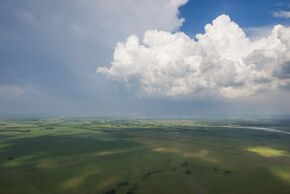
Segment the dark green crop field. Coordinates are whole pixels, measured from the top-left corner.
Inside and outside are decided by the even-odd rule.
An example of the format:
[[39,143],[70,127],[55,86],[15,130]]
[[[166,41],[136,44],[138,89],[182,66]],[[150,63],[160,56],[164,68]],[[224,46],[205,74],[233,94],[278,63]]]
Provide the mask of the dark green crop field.
[[161,194],[290,194],[290,125],[288,121],[276,120],[210,120],[150,120],[142,119],[136,120],[82,119],[45,119],[41,120],[0,120],[0,194]]

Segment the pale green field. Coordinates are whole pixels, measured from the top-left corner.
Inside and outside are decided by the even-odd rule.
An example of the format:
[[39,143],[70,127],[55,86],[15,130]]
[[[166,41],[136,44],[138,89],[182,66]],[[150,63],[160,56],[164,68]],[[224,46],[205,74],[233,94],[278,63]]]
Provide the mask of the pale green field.
[[196,121],[186,120],[108,120],[78,119],[67,120],[61,119],[48,119],[44,120],[30,120],[0,121],[0,194],[46,194],[83,194],[87,193],[128,194],[183,194],[290,194],[290,135],[247,129],[226,127],[222,126],[239,125],[269,127],[290,132],[289,122],[263,120],[257,121],[241,121],[235,120],[225,121],[221,120],[213,121],[200,120]]

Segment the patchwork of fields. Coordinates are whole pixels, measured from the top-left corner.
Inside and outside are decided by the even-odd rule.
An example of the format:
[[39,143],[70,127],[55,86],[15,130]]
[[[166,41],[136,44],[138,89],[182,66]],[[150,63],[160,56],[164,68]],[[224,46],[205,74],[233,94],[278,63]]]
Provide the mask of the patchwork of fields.
[[[257,120],[232,120],[228,121],[220,120],[196,120],[148,120],[142,119],[134,120],[86,119],[44,119],[40,120],[0,120],[0,194],[46,194],[75,194],[79,193],[98,194],[179,194],[183,193],[192,194],[290,194],[290,134],[290,125],[289,121]],[[274,129],[279,131],[259,130],[264,128]],[[260,127],[258,131],[253,127]]]

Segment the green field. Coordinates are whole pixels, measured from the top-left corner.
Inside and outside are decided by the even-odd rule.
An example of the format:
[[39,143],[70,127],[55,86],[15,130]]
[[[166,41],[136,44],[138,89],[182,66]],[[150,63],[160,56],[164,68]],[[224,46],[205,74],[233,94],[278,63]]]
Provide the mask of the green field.
[[0,194],[87,194],[194,194],[290,194],[290,135],[276,132],[270,132],[240,127],[243,126],[255,126],[265,128],[271,128],[290,133],[290,125],[288,121],[276,120],[156,120],[139,119],[135,120],[84,119],[57,119],[13,120],[0,120]]

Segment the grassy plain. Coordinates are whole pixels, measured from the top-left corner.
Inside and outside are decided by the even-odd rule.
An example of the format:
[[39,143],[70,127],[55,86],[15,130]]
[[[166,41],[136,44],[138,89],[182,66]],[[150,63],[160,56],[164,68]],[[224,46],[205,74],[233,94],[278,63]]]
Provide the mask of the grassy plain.
[[0,194],[110,194],[183,194],[290,194],[290,135],[245,128],[232,128],[229,126],[248,126],[269,127],[284,131],[290,131],[290,125],[289,121],[273,120],[150,120],[143,119],[127,120],[93,119],[57,119],[15,120],[0,120]]

